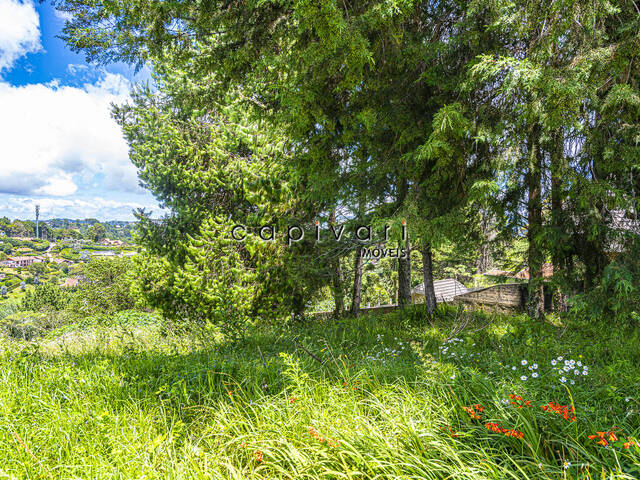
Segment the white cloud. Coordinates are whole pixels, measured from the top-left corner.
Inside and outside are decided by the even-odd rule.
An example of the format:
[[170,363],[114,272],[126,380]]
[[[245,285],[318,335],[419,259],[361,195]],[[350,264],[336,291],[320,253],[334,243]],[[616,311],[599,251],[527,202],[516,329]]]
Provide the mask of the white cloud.
[[63,11],[56,9],[54,9],[54,13],[56,17],[63,21],[69,21],[73,19],[73,15],[71,13]]
[[39,22],[39,17],[33,3],[28,0],[23,3],[19,0],[0,0],[0,74],[4,70],[10,70],[17,59],[27,54],[41,50]]
[[67,196],[74,194],[83,183],[89,183],[97,175],[104,178],[103,184],[111,189],[128,192],[140,192],[136,170],[128,158],[128,147],[120,128],[110,115],[111,103],[122,103],[129,98],[129,83],[122,75],[105,73],[99,82],[81,87],[61,86],[56,82],[16,86],[0,81],[0,189],[0,193],[31,195]]
[[133,209],[145,208],[153,211],[155,218],[163,213],[154,201],[145,199],[126,201],[113,200],[102,197],[97,197],[85,199],[50,197],[29,198],[25,197],[0,195],[0,211],[3,216],[7,216],[12,219],[16,218],[23,219],[34,218],[35,204],[40,205],[41,218],[45,219],[58,218],[69,218],[73,219],[96,218],[101,221],[110,220],[135,220],[132,213]]

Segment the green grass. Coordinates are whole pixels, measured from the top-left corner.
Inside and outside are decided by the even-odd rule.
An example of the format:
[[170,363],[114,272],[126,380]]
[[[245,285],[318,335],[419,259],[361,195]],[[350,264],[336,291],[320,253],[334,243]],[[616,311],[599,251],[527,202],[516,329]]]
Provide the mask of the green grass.
[[[177,478],[290,479],[547,478],[637,478],[640,465],[640,448],[625,449],[619,442],[606,449],[587,436],[614,428],[618,436],[639,438],[640,330],[572,324],[562,326],[534,323],[523,317],[488,317],[447,312],[432,326],[403,314],[298,325],[255,328],[244,341],[167,335],[156,316],[130,313],[68,325],[30,343],[4,339],[0,359],[0,478]],[[561,383],[549,363],[560,355],[588,365],[588,375],[576,377],[575,385]],[[575,423],[539,407],[552,401],[576,407]],[[524,433],[522,440],[491,432],[484,426],[488,421]],[[509,394],[520,395],[534,406],[518,409],[509,403]],[[483,404],[482,420],[473,420],[462,407]],[[534,362],[538,378],[531,377]],[[442,344],[448,337],[461,339]]]

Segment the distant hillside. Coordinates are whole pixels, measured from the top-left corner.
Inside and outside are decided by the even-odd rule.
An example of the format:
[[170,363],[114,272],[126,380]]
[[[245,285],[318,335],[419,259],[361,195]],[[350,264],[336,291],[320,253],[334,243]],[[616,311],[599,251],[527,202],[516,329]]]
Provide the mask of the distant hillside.
[[[41,220],[39,225],[40,233],[40,237],[48,239],[93,236],[96,229],[102,230],[104,226],[104,233],[101,232],[98,236],[111,239],[128,240],[132,239],[132,233],[137,222],[112,220],[102,222],[94,218],[80,219],[56,218],[55,219]],[[0,231],[8,236],[19,237],[34,237],[36,228],[35,221],[31,220],[24,220],[16,219],[12,221],[5,217],[0,219]]]
[[88,229],[96,224],[100,224],[104,226],[106,231],[106,237],[112,239],[120,239],[122,240],[131,239],[132,233],[136,223],[137,222],[113,220],[100,222],[96,219],[77,219],[57,218],[44,221],[44,223],[53,229],[77,229],[84,235]]

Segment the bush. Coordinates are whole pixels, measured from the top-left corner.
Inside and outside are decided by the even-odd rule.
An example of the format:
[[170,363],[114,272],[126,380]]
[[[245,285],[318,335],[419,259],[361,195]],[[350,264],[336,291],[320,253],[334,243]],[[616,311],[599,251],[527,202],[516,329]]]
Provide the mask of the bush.
[[130,292],[133,275],[131,261],[123,256],[114,258],[93,258],[84,265],[81,272],[83,279],[79,284],[73,298],[71,306],[74,311],[85,313],[106,313],[132,309],[135,305],[135,301]]
[[54,284],[40,284],[32,291],[27,291],[25,296],[22,301],[20,306],[21,310],[38,311],[44,308],[48,308],[56,311],[64,309],[69,303],[70,298],[68,292]]
[[14,313],[4,318],[0,324],[4,335],[17,340],[29,341],[35,338],[43,335],[49,331],[60,326],[64,323],[64,317],[63,313],[50,310],[46,310],[38,312],[25,311]]
[[595,322],[604,319],[613,319],[617,324],[630,323],[637,323],[640,316],[640,266],[637,259],[640,254],[640,245],[624,253],[619,255],[606,267],[598,285],[587,292],[576,296],[572,301],[573,305],[572,314],[577,318],[588,318]]
[[10,301],[7,301],[0,304],[0,320],[1,320],[12,314],[16,313],[19,309],[19,305],[14,302]]

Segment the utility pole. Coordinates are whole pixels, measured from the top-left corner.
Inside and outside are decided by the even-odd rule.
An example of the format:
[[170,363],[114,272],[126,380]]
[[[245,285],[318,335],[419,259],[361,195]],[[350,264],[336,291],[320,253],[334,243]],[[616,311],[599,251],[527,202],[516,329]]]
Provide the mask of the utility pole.
[[38,240],[39,236],[39,219],[40,209],[39,205],[36,205],[35,207],[36,225],[36,237]]

